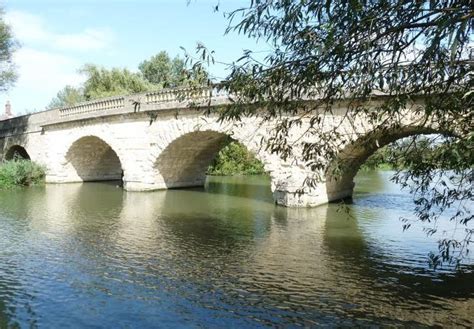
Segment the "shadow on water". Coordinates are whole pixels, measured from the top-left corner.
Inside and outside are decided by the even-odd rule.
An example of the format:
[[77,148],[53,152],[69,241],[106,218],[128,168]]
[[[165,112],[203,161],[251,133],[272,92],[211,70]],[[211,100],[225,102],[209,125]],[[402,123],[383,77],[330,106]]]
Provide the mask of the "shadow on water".
[[273,203],[272,193],[270,187],[270,178],[266,176],[207,176],[206,182],[203,189],[196,189],[196,191],[202,191],[207,193],[232,196]]
[[[333,258],[340,260],[339,264],[343,264],[359,275],[361,279],[369,277],[371,282],[378,282],[381,289],[393,289],[393,283],[397,282],[397,292],[402,299],[415,300],[428,294],[442,298],[455,298],[459,296],[474,296],[474,286],[472,282],[474,270],[472,259],[467,259],[463,267],[463,272],[458,272],[450,267],[434,271],[429,267],[427,254],[431,251],[436,252],[437,242],[435,238],[430,238],[423,232],[421,223],[413,223],[413,229],[404,232],[399,218],[412,216],[412,196],[400,190],[399,186],[389,181],[392,172],[369,172],[359,176],[353,201],[348,214],[354,220],[338,221],[333,221],[329,219],[337,217],[337,205],[330,205],[328,209],[325,239]],[[358,234],[352,238],[346,238],[352,234]]]
[[[379,225],[384,229],[383,224],[370,222],[384,219],[380,218],[367,219],[368,213],[366,209],[362,212],[352,209],[349,214],[352,218],[332,220],[332,218],[342,218],[336,205],[329,205],[327,209],[327,218],[325,227],[324,242],[330,254],[334,259],[336,264],[342,264],[345,268],[344,272],[351,272],[363,278],[369,278],[382,283],[385,279],[390,281],[386,288],[392,289],[392,280],[399,281],[400,285],[396,292],[404,294],[430,293],[436,295],[453,297],[465,293],[474,295],[474,285],[468,285],[468,280],[472,280],[473,266],[468,264],[464,269],[466,273],[457,272],[449,268],[438,272],[429,268],[427,253],[423,255],[414,250],[409,250],[410,247],[417,248],[410,240],[410,236],[405,237],[400,224],[397,230],[392,230],[390,237],[391,241],[385,241],[383,236],[374,236],[378,229],[372,231],[366,227],[370,225]],[[397,243],[403,244],[405,239],[405,246],[395,250],[386,250],[380,247],[384,244],[393,245]],[[409,261],[410,253],[415,253],[419,258],[414,261]],[[376,207],[370,215],[375,217],[381,215]],[[397,257],[407,257],[407,260],[397,261]]]

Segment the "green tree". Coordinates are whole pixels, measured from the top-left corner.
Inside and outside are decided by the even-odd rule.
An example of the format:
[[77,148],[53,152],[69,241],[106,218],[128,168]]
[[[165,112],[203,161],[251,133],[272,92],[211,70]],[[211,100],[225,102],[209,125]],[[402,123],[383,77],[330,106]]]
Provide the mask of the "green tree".
[[140,73],[135,73],[126,69],[116,68],[108,69],[92,64],[87,64],[78,71],[86,76],[86,81],[78,88],[67,86],[58,92],[57,96],[49,103],[48,108],[52,108],[66,106],[71,106],[80,102],[106,97],[144,92],[154,90],[171,87],[198,86],[207,83],[207,73],[202,68],[192,70],[187,68],[185,61],[177,57],[171,60],[166,52],[163,51],[139,64]]
[[250,152],[241,144],[232,140],[228,145],[223,148],[217,155],[214,161],[208,169],[207,174],[212,175],[220,175],[224,176],[235,175],[260,175],[265,173],[263,164]]
[[83,94],[86,100],[91,100],[99,98],[128,94],[138,93],[147,91],[157,89],[153,84],[145,80],[140,74],[131,72],[129,70],[116,68],[108,69],[91,64],[86,64],[80,71],[81,73],[86,75],[87,78],[83,86]]
[[53,98],[48,106],[49,109],[63,107],[71,106],[81,102],[86,101],[86,97],[85,97],[82,89],[68,85],[58,92],[55,98]]
[[[257,109],[266,109],[268,118],[281,118],[267,148],[284,157],[293,151],[287,139],[289,129],[301,123],[301,119],[283,115],[300,111],[300,115],[310,118],[311,126],[307,134],[314,136],[304,147],[304,159],[312,162],[318,171],[326,165],[313,155],[323,154],[332,159],[340,146],[333,143],[338,131],[321,129],[324,121],[314,113],[332,113],[333,105],[339,101],[347,102],[349,111],[346,121],[363,116],[379,131],[396,129],[406,104],[414,98],[423,95],[426,105],[418,110],[430,122],[437,122],[441,131],[454,136],[440,141],[440,147],[428,157],[414,157],[403,163],[404,171],[397,171],[393,179],[413,193],[417,219],[435,223],[443,214],[466,229],[463,240],[447,239],[440,241],[440,254],[432,257],[434,266],[443,261],[458,263],[467,253],[474,231],[466,225],[473,219],[472,211],[474,175],[473,169],[474,135],[472,125],[474,121],[473,100],[473,65],[472,55],[474,10],[471,1],[356,1],[334,0],[328,1],[252,0],[247,7],[241,8],[227,15],[231,23],[227,30],[266,41],[271,47],[264,60],[256,60],[252,51],[246,51],[240,59],[230,66],[231,73],[220,86],[235,95],[235,104],[221,113],[223,119],[234,119],[244,115],[252,115]],[[373,91],[381,91],[390,96],[374,110],[363,104],[373,96]],[[308,96],[319,97],[317,104],[294,102]],[[408,146],[413,154],[419,153],[419,144],[413,143]],[[211,57],[205,48],[201,48],[201,57],[208,61]],[[249,103],[258,105],[250,108]]]
[[165,50],[144,61],[139,65],[139,69],[145,79],[151,83],[159,86],[163,88],[170,88],[186,86],[201,85],[205,84],[207,80],[207,73],[204,71],[189,70],[186,68],[186,64],[184,60],[178,57],[171,59]]
[[17,44],[13,37],[10,27],[5,23],[4,18],[4,12],[0,8],[0,90],[3,91],[7,90],[16,80],[17,76],[13,63],[13,53],[17,48]]

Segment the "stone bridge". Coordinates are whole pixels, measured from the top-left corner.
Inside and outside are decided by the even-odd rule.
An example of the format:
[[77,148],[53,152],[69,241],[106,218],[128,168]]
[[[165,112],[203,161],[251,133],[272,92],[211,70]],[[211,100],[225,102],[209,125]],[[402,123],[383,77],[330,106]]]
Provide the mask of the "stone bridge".
[[[214,111],[204,115],[203,109],[224,107],[230,104],[228,95],[216,89],[209,88],[166,90],[135,95],[115,97],[84,103],[72,107],[55,109],[15,118],[0,122],[0,161],[10,159],[15,155],[33,160],[46,166],[47,170],[46,183],[63,183],[122,179],[126,191],[146,191],[160,189],[201,186],[205,183],[206,170],[220,149],[232,138],[247,147],[261,161],[271,177],[271,187],[276,203],[287,206],[314,206],[351,196],[354,184],[353,179],[360,165],[378,148],[399,138],[415,134],[433,132],[420,124],[416,116],[407,115],[399,129],[388,132],[377,132],[363,120],[341,124],[342,120],[347,111],[347,104],[336,105],[332,115],[325,115],[325,124],[329,129],[338,126],[338,137],[349,141],[340,149],[339,158],[349,160],[350,166],[336,179],[326,170],[319,170],[321,179],[317,184],[309,186],[306,182],[317,174],[301,156],[304,142],[314,137],[304,134],[309,124],[309,118],[303,118],[302,125],[292,128],[289,135],[293,145],[293,154],[284,160],[277,154],[273,154],[266,150],[265,146],[273,131],[277,119],[265,120],[259,115],[244,118],[240,121],[220,121]],[[327,160],[327,168],[335,163]]]

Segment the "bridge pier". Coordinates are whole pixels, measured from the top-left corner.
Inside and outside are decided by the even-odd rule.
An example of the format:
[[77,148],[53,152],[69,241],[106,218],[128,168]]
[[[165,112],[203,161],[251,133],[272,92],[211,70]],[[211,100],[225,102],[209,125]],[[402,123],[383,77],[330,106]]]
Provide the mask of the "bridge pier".
[[314,207],[331,202],[340,200],[352,197],[354,187],[354,183],[349,184],[346,186],[338,186],[338,189],[328,189],[328,184],[322,182],[311,188],[303,187],[285,188],[287,189],[278,188],[273,191],[274,200],[276,204],[288,207]]
[[[279,205],[287,207],[315,207],[336,200],[352,196],[353,187],[353,183],[348,184],[347,186],[337,185],[337,189],[328,190],[327,184],[323,182],[311,187],[305,185],[304,181],[308,173],[304,172],[296,166],[292,167],[285,167],[285,173],[277,170],[270,173],[271,179],[271,190],[273,194],[274,202]],[[186,171],[186,175],[182,175],[182,171],[173,167],[175,175],[171,172],[164,173],[159,171],[155,168],[149,167],[134,167],[138,170],[131,169],[132,167],[128,166],[131,170],[127,171],[123,179],[123,186],[126,191],[140,192],[145,191],[161,190],[177,188],[198,187],[204,186],[206,181],[205,168],[208,166],[197,166],[200,170],[190,171]]]

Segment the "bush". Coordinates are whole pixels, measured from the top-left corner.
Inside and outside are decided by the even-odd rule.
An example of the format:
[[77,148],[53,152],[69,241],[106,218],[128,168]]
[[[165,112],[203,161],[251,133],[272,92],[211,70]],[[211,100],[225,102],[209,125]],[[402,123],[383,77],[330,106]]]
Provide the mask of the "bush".
[[44,182],[45,174],[45,169],[43,166],[31,161],[27,160],[16,160],[12,161],[7,161],[1,164],[0,165],[0,188],[10,188],[16,186],[27,186],[36,185],[40,184]]
[[227,176],[234,175],[257,175],[264,174],[265,172],[263,164],[250,152],[242,145],[236,142],[230,142],[227,146],[222,149],[218,154],[212,165],[208,167],[207,175],[214,175]]

